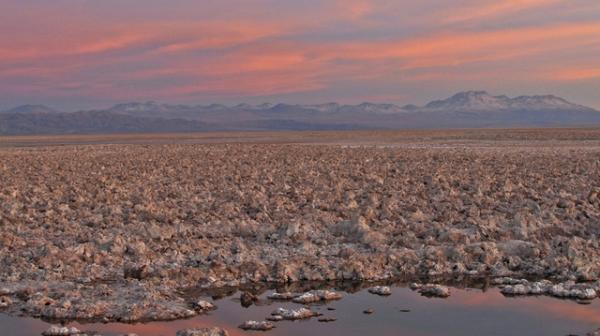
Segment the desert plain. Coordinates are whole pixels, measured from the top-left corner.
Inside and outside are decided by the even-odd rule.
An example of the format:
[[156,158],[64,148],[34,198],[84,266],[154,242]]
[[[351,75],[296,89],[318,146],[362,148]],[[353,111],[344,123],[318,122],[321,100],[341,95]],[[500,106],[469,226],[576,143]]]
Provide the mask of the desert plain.
[[255,294],[272,287],[285,294],[347,281],[372,286],[398,282],[443,285],[473,281],[501,287],[506,295],[551,295],[586,302],[597,299],[600,289],[600,129],[457,130],[453,131],[222,133],[127,135],[0,137],[0,312],[56,320],[122,321],[128,322],[185,318],[213,309],[190,293],[226,291],[238,287]]

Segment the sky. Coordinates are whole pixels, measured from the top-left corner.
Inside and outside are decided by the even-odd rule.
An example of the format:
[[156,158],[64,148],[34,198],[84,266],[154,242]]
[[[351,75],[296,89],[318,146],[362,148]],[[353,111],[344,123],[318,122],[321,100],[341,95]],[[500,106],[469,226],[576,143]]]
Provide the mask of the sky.
[[23,104],[43,104],[66,110],[107,107],[115,103],[148,100],[184,104],[281,102],[290,103],[359,103],[364,101],[422,105],[432,99],[444,98],[463,90],[486,90],[494,95],[555,94],[585,105],[600,108],[600,1],[596,0],[322,0],[168,0],[0,0],[0,109]]

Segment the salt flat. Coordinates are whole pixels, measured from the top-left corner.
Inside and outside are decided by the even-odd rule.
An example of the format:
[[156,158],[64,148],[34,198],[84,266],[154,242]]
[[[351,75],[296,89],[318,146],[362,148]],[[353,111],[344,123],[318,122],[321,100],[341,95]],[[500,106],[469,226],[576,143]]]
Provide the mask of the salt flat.
[[[350,280],[383,281],[398,279],[443,283],[449,279],[510,277],[552,281],[539,293],[583,300],[593,300],[600,288],[600,130],[587,129],[561,130],[502,130],[399,132],[273,133],[43,137],[0,138],[0,295],[6,303],[0,310],[8,313],[57,319],[124,321],[176,319],[201,314],[180,290],[192,287],[209,289],[279,283]],[[502,280],[494,282],[503,286],[518,285],[520,280]],[[563,293],[551,286],[560,282]]]

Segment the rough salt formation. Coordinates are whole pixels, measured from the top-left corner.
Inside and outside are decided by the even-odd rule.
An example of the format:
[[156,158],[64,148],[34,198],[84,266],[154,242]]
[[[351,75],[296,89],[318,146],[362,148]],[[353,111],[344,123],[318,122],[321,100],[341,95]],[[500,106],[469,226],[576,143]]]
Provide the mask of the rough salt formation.
[[282,316],[278,315],[273,315],[265,318],[268,321],[277,322],[282,321],[285,319]]
[[74,327],[70,327],[51,326],[50,328],[42,333],[43,336],[78,336],[83,334],[84,333]]
[[382,280],[395,278],[504,277],[551,279],[555,282],[599,280],[600,268],[600,151],[591,132],[586,141],[569,140],[569,146],[514,140],[510,146],[448,147],[421,142],[402,147],[345,147],[325,145],[109,145],[20,148],[0,148],[0,286],[3,312],[55,319],[97,319],[109,321],[130,321],[184,318],[201,312],[177,290],[186,287],[217,288],[270,282],[285,283],[307,280]]
[[597,329],[597,330],[587,333],[586,336],[600,336],[600,329]]
[[503,294],[515,296],[520,295],[549,295],[560,298],[568,298],[588,301],[597,298],[600,293],[600,280],[592,283],[577,283],[573,281],[569,281],[555,284],[550,281],[546,280],[531,282],[525,279],[502,278],[494,279],[494,284],[499,285]]
[[275,328],[275,326],[272,322],[266,321],[255,321],[251,320],[245,322],[239,326],[239,328],[244,330],[263,331],[267,331]]
[[1,298],[0,296],[0,309],[5,308],[12,304],[12,301],[10,297],[6,296],[2,296]]
[[378,295],[383,296],[388,296],[392,294],[390,287],[386,286],[374,286],[376,287],[369,288],[368,291],[369,293]]
[[157,287],[147,283],[103,284],[97,284],[90,286],[70,282],[58,283],[38,282],[26,282],[15,285],[11,288],[13,304],[6,308],[5,312],[43,318],[49,320],[69,320],[112,321],[127,322],[161,320],[173,320],[192,317],[211,309],[212,304],[205,301],[201,304],[188,301],[168,287]]
[[201,312],[205,312],[216,309],[216,307],[213,303],[203,300],[199,300],[195,302],[194,301],[193,306],[195,309],[196,310]]
[[283,300],[281,301],[291,300],[298,296],[300,294],[289,293],[291,292],[281,293],[275,292],[268,295],[267,298],[273,300]]
[[338,300],[342,298],[342,295],[336,292],[327,290],[314,290],[300,295],[293,298],[292,301],[296,303],[304,304],[308,304],[318,302],[325,302],[334,300]]
[[267,294],[267,298],[271,300],[292,301],[296,303],[303,304],[308,304],[320,302],[325,302],[329,301],[338,300],[342,298],[341,294],[337,292],[329,290],[312,290],[307,292],[299,294],[295,293],[286,292],[282,293],[275,292],[268,295]]
[[176,336],[227,336],[229,335],[227,331],[223,329],[214,327],[216,328],[200,328],[181,330],[176,333]]
[[255,295],[251,293],[247,292],[243,292],[240,297],[240,301],[242,306],[245,307],[249,307],[258,300],[258,297]]
[[273,312],[272,312],[271,316],[280,316],[284,320],[299,320],[308,319],[313,317],[320,316],[320,313],[312,311],[312,310],[305,308],[293,309],[289,309],[279,308]]
[[409,287],[414,290],[415,290],[421,294],[421,295],[429,297],[433,297],[446,298],[450,296],[450,290],[448,287],[436,284],[420,284],[414,283]]

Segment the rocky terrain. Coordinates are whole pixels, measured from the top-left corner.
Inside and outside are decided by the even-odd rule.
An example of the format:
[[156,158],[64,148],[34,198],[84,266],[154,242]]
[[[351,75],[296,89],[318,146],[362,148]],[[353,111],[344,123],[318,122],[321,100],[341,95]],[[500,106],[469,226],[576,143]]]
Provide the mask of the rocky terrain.
[[211,291],[235,287],[274,286],[284,291],[289,283],[353,280],[385,283],[399,279],[429,284],[415,286],[425,295],[450,296],[443,287],[433,285],[463,278],[492,278],[508,294],[545,294],[590,300],[600,292],[600,150],[598,132],[589,132],[583,140],[551,141],[542,146],[529,146],[527,141],[489,146],[432,146],[423,140],[420,146],[357,146],[289,144],[218,144],[88,145],[0,149],[0,312],[62,320],[131,321],[186,318],[215,308],[186,293],[189,288]]

